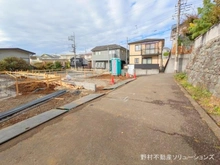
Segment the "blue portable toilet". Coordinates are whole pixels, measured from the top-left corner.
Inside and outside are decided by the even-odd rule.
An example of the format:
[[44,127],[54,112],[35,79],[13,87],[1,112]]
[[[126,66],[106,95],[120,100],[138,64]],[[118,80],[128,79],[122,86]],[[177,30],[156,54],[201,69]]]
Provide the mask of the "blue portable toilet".
[[117,75],[115,76],[121,75],[121,62],[120,58],[112,58],[111,61],[111,71],[112,75]]

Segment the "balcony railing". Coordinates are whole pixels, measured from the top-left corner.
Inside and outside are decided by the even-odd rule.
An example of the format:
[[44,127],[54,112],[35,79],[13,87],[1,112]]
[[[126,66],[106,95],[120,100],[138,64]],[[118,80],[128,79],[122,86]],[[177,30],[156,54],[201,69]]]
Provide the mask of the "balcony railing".
[[151,49],[143,49],[142,51],[142,55],[157,55],[158,54],[159,55],[161,53],[158,48],[153,48]]

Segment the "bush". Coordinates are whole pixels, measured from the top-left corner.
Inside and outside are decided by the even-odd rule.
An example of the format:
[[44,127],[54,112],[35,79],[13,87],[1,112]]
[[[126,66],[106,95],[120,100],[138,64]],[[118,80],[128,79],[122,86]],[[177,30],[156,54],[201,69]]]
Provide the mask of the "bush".
[[57,61],[55,63],[49,62],[45,62],[47,63],[40,62],[36,63],[33,65],[36,69],[41,70],[48,69],[46,70],[55,69],[61,69],[62,67],[62,66],[61,62]]
[[170,53],[168,52],[164,52],[163,55],[163,56],[167,57],[165,56],[169,56]]
[[24,60],[20,58],[14,57],[9,57],[7,58],[6,58],[1,61],[0,62],[0,69],[1,71],[5,70],[9,71],[24,70],[28,70],[30,69],[30,65]]
[[4,61],[0,61],[0,71],[2,71],[6,70],[6,65],[8,64]]
[[57,61],[54,63],[54,69],[58,69],[62,68],[62,66],[61,62]]
[[[175,79],[187,90],[194,100],[198,101],[199,104],[206,109],[208,113],[211,113],[216,115],[220,115],[220,107],[219,100],[217,104],[212,98],[213,98],[212,93],[211,93],[206,89],[201,86],[193,86],[192,84],[188,83],[186,74],[182,73],[179,73],[175,75]],[[220,123],[219,124],[220,126]]]
[[36,62],[38,63],[34,63],[33,65],[35,69],[40,70],[44,70],[45,68],[44,63],[40,62]]
[[68,69],[70,68],[70,61],[66,61],[68,62],[65,62],[65,68]]
[[175,79],[179,81],[182,80],[187,79],[187,77],[186,73],[179,73],[175,75]]
[[49,70],[50,69],[54,69],[55,66],[54,65],[52,62],[47,62],[46,64],[45,62],[44,68]]

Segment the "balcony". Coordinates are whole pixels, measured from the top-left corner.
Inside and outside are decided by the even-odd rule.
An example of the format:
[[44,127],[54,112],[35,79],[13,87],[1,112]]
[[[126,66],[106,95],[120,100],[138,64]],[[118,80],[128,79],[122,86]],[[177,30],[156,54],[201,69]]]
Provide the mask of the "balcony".
[[141,55],[157,55],[161,54],[161,51],[157,48],[153,48],[149,49],[142,49],[141,51]]

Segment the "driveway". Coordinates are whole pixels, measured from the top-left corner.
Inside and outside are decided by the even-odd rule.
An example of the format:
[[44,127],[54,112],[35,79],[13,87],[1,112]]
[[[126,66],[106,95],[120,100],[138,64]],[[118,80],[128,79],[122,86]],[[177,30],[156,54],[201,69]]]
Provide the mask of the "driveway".
[[11,165],[28,165],[32,164],[41,165],[65,165],[118,165],[163,164],[183,164],[187,165],[192,164],[214,164],[212,165],[220,164],[220,143],[213,133],[199,115],[190,102],[173,80],[173,74],[159,74],[145,77],[140,77],[136,80],[110,93],[99,99],[89,103],[56,119],[22,135],[0,147],[0,164]]

